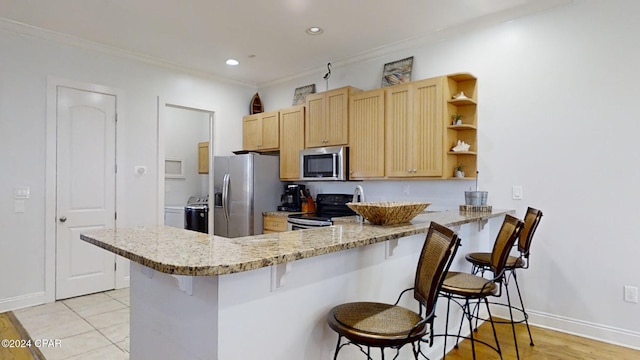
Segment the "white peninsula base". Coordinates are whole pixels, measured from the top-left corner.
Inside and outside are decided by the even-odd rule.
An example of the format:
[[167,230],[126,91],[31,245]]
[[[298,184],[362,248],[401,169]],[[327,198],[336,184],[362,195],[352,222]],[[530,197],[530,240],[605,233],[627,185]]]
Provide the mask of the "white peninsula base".
[[[131,359],[199,359],[216,360],[255,359],[268,360],[333,359],[337,336],[326,324],[326,315],[329,309],[339,303],[360,300],[394,302],[401,291],[412,286],[418,256],[425,238],[424,233],[249,271],[217,276],[172,276],[131,261],[131,320],[130,349]],[[502,221],[501,217],[452,227],[462,237],[462,243],[451,269],[469,271],[470,267],[464,259],[464,253],[472,251],[490,251],[495,235]],[[437,333],[443,333],[445,304],[443,300],[439,306],[435,329]],[[438,358],[442,353],[442,338],[437,338],[433,347],[424,351],[429,357]],[[362,354],[354,347],[346,347],[341,352],[341,359],[363,358]],[[402,304],[415,309],[416,303],[410,294],[404,296]],[[399,359],[411,359],[412,355],[408,347],[401,352]],[[458,322],[454,320],[450,326],[457,328]],[[459,312],[451,315],[459,320]]]

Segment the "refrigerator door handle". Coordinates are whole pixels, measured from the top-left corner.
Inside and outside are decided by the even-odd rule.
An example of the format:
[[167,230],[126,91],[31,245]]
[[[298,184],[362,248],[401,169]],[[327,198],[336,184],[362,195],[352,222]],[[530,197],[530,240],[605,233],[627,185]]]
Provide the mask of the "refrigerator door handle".
[[223,209],[222,209],[226,220],[229,221],[228,206],[228,202],[229,182],[230,174],[225,174],[223,178],[222,200],[222,205]]

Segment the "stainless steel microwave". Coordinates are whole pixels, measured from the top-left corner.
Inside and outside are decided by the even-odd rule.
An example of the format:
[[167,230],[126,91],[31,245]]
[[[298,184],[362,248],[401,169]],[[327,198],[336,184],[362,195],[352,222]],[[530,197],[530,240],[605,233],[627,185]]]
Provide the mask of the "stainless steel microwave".
[[308,180],[306,181],[320,180],[324,181],[331,180],[348,180],[347,167],[348,147],[335,147],[313,148],[300,150],[300,180]]

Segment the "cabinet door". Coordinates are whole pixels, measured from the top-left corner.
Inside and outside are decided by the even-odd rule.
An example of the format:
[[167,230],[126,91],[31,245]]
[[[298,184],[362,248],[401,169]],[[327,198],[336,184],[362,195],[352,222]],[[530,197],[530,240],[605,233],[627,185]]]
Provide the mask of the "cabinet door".
[[280,111],[280,136],[281,140],[280,147],[280,178],[283,180],[296,180],[300,178],[299,155],[299,151],[304,149],[304,144],[305,106],[297,106]]
[[209,166],[209,142],[202,142],[198,144],[198,174],[208,174]]
[[384,98],[385,90],[379,89],[372,91],[364,92],[351,96],[349,107],[349,155],[350,177],[353,179],[384,177],[385,140],[384,137],[385,129]]
[[325,93],[325,144],[326,146],[347,145],[348,143],[348,116],[349,94],[349,87],[329,91]]
[[412,149],[413,138],[407,135],[411,133],[410,129],[412,113],[412,97],[413,93],[410,85],[398,85],[386,89],[385,110],[386,117],[385,136],[385,169],[386,177],[404,177],[411,176],[413,168],[410,149]]
[[286,218],[284,217],[275,216],[263,215],[263,233],[268,234],[266,233],[282,232],[287,231],[288,224]]
[[411,132],[413,147],[413,176],[424,177],[442,176],[443,172],[443,138],[444,134],[443,130],[442,111],[443,106],[441,78],[435,78],[412,83],[413,91],[413,111]]
[[243,117],[243,150],[259,150],[262,142],[262,125],[261,120],[258,114],[254,114]]
[[323,93],[316,94],[311,94],[306,96],[305,134],[305,141],[306,147],[321,147],[326,145],[324,114],[325,110],[324,111],[325,98]]
[[279,111],[274,111],[272,112],[264,113],[260,114],[262,125],[262,138],[260,150],[277,150],[279,147]]

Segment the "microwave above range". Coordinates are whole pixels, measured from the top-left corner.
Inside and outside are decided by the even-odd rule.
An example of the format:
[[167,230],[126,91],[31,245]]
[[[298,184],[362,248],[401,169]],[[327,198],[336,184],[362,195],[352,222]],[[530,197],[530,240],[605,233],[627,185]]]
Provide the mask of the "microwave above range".
[[336,180],[343,181],[348,180],[347,169],[348,151],[347,147],[340,146],[336,147],[312,148],[300,150],[300,180],[304,180],[308,181],[319,180],[325,181],[332,180]]

